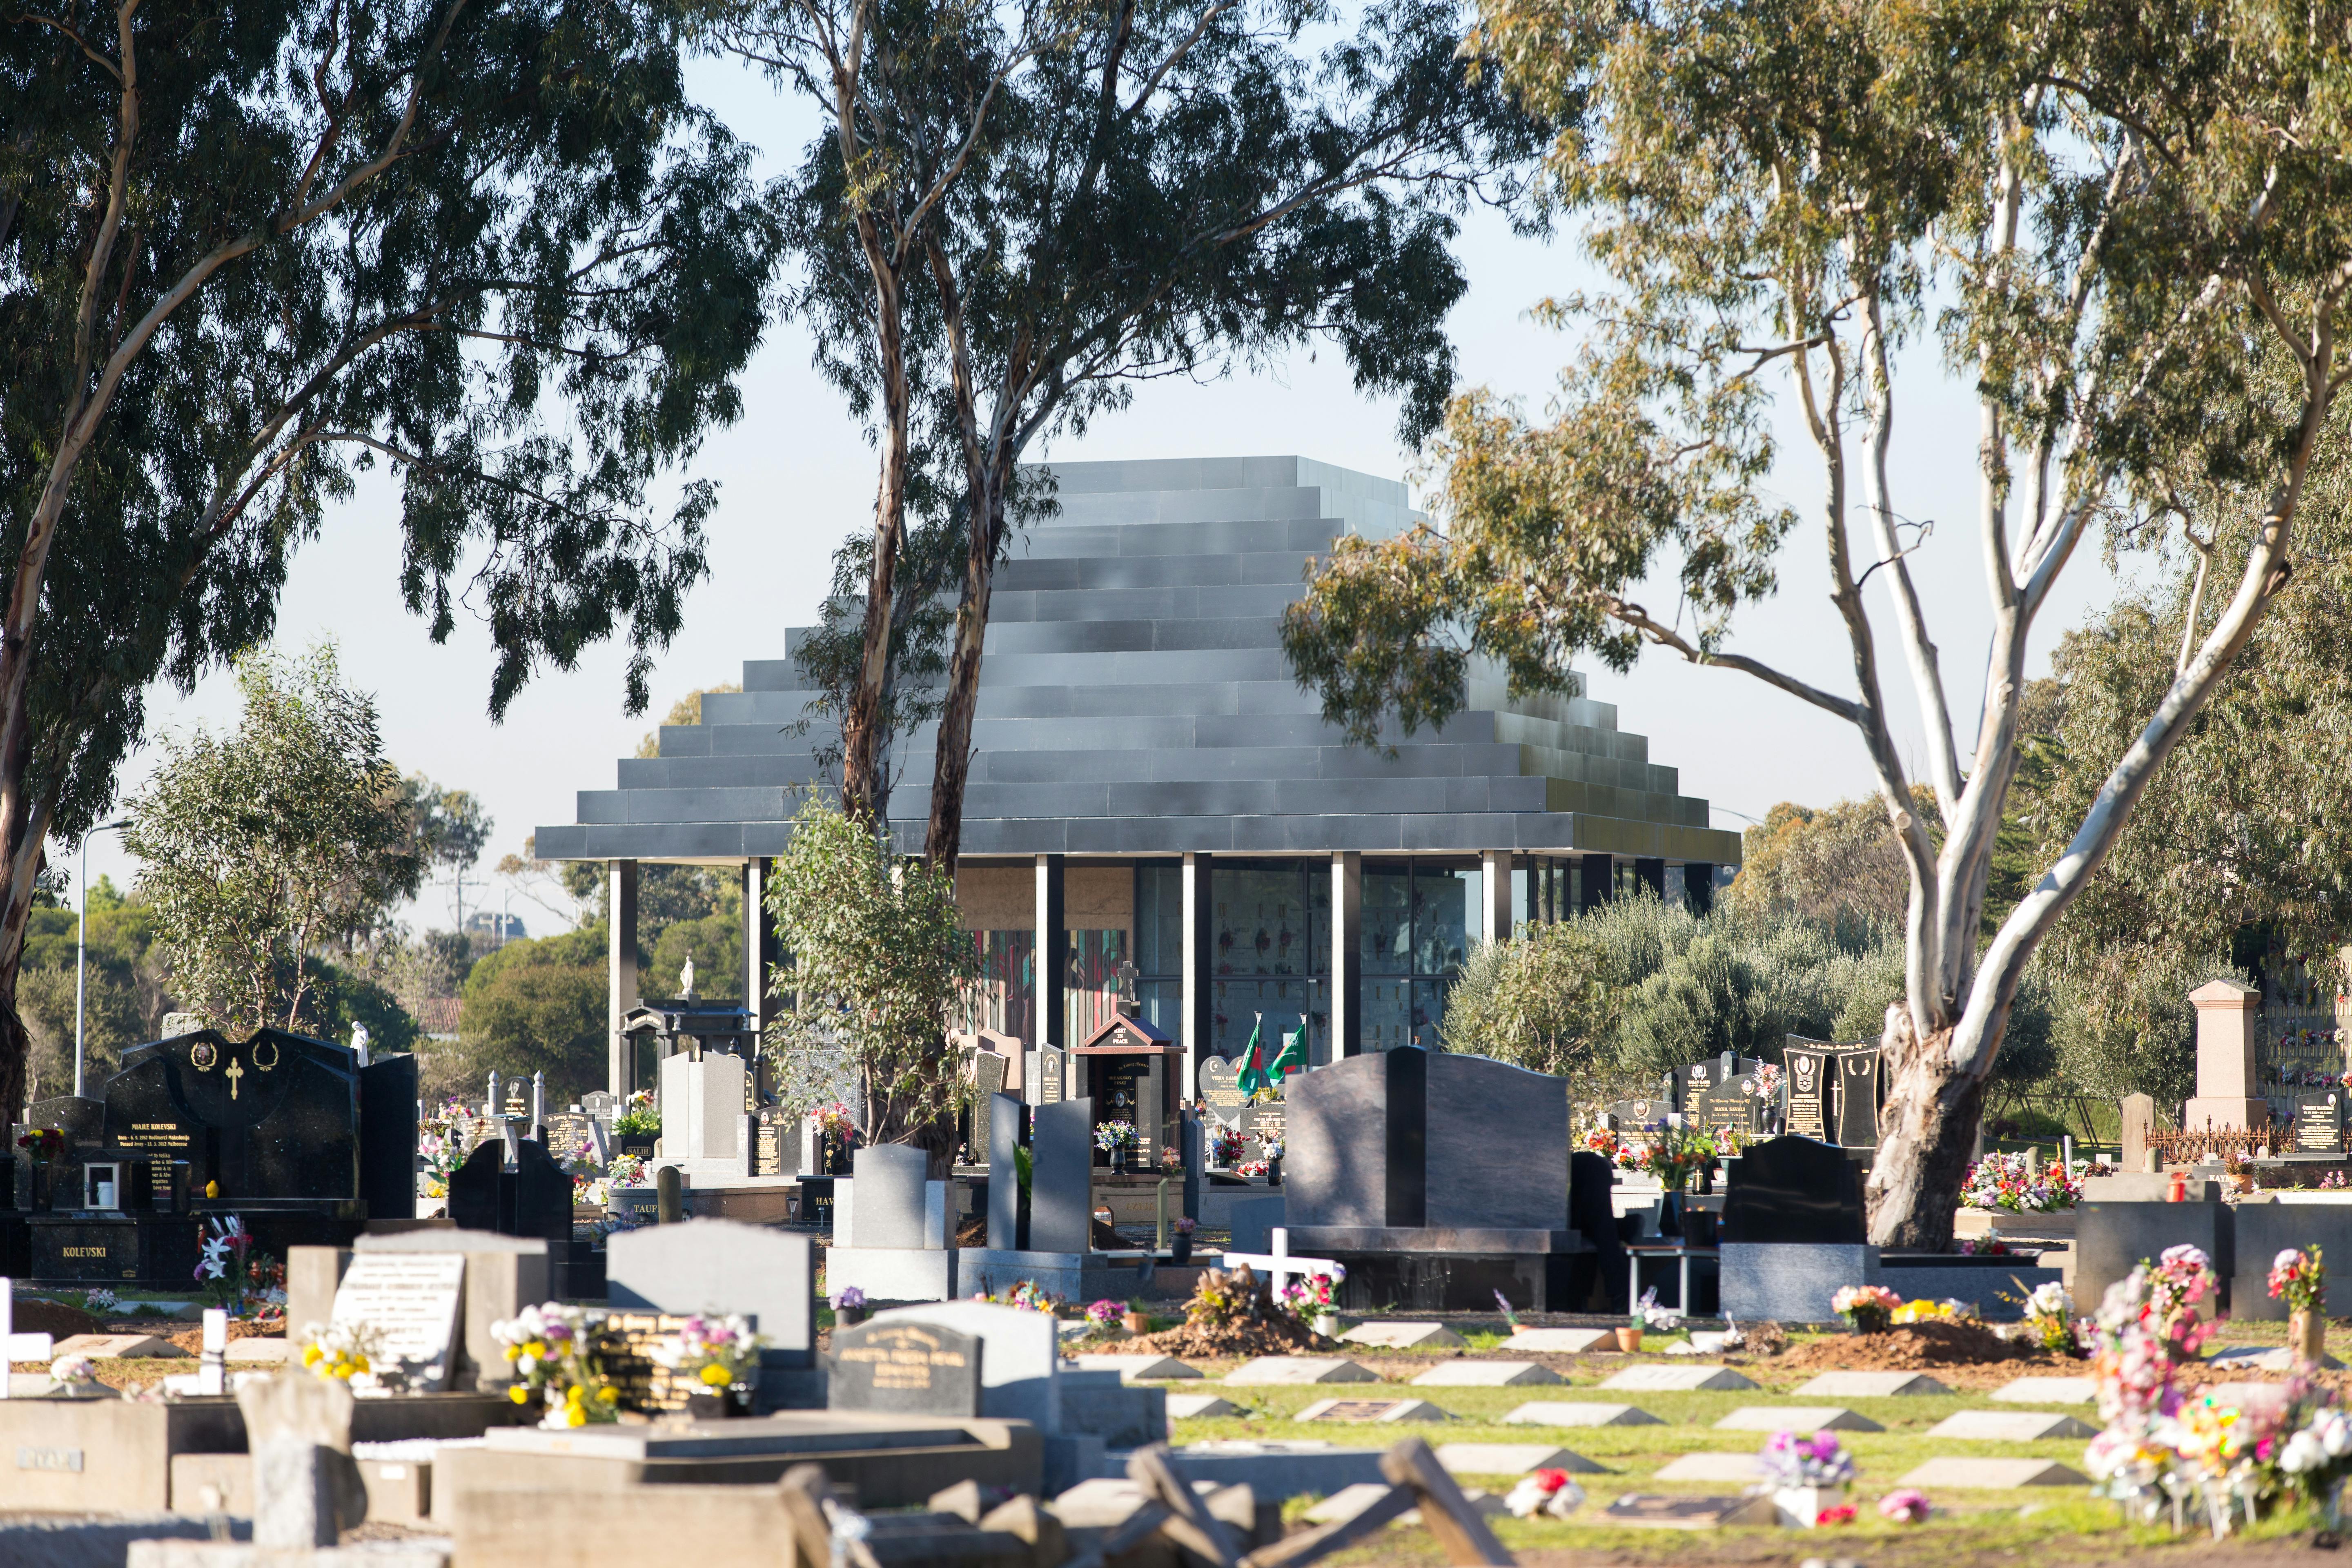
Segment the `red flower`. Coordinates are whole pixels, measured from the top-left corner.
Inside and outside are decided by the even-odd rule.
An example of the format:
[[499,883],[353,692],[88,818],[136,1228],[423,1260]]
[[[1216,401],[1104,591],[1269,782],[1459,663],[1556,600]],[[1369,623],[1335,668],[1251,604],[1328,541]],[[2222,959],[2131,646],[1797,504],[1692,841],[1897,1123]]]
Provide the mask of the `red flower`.
[[1855,1505],[1849,1503],[1821,1510],[1815,1522],[1818,1527],[1851,1522],[1855,1519],[1857,1510]]

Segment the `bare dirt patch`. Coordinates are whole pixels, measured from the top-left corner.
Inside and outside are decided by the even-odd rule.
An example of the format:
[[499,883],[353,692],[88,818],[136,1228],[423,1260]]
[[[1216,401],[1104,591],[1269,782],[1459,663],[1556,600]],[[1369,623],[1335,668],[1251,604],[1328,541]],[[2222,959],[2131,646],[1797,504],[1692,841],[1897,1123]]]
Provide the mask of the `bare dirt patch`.
[[2007,1340],[1988,1326],[1969,1322],[1929,1321],[1895,1327],[1883,1333],[1826,1336],[1805,1343],[1758,1363],[1776,1371],[1845,1371],[1917,1370],[1995,1365],[2014,1375],[2045,1372],[2069,1375],[2084,1370],[2082,1363],[2054,1357],[2029,1342]]

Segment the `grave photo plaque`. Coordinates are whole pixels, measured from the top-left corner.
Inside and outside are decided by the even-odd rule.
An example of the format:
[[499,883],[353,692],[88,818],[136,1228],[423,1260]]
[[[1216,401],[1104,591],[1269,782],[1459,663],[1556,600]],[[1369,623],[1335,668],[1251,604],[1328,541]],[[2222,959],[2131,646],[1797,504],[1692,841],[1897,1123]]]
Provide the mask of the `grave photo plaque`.
[[2344,1118],[2344,1092],[2338,1089],[2298,1096],[2295,1126],[2295,1146],[2298,1152],[2342,1152],[2345,1148]]
[[1247,1142],[1243,1158],[1253,1161],[1267,1159],[1268,1142],[1286,1139],[1287,1107],[1281,1101],[1254,1103],[1244,1108],[1241,1127]]
[[878,1321],[835,1331],[829,1353],[829,1408],[953,1417],[981,1415],[981,1337],[929,1323]]

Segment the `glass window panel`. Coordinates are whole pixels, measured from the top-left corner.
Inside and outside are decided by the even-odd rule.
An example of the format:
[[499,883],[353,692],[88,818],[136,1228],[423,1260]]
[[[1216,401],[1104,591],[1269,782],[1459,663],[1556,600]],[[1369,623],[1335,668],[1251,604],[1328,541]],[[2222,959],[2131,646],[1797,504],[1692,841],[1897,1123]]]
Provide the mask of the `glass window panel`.
[[1665,868],[1664,900],[1670,906],[1678,905],[1684,902],[1685,896],[1685,867],[1678,864],[1671,864]]
[[1261,1042],[1270,1059],[1283,1034],[1296,1030],[1303,1018],[1307,1025],[1309,1062],[1319,1065],[1328,1060],[1329,1048],[1328,985],[1318,979],[1258,979],[1215,980],[1212,985],[1213,1010],[1210,1033],[1210,1055],[1238,1058],[1246,1048],[1254,1026],[1262,1026]]
[[1362,981],[1362,1047],[1367,1053],[1383,1051],[1412,1043],[1412,1013],[1411,981],[1366,974]]
[[1411,874],[1409,865],[1389,863],[1376,868],[1368,863],[1363,869],[1360,916],[1363,972],[1370,976],[1410,973],[1412,954]]
[[1066,1043],[1074,1046],[1082,1042],[1110,1017],[1118,1003],[1118,969],[1126,956],[1126,931],[1117,929],[1072,931],[1068,934],[1068,964],[1065,984]]
[[1182,969],[1182,868],[1180,863],[1148,862],[1138,865],[1136,892],[1137,962],[1139,976],[1181,977]]
[[1215,921],[1213,931],[1214,973],[1219,975],[1304,975],[1313,973],[1312,932],[1314,922],[1301,872],[1295,866],[1277,869],[1215,867],[1213,875]]
[[1182,1006],[1181,982],[1181,978],[1140,981],[1138,987],[1142,1020],[1163,1031],[1172,1040],[1181,1040]]
[[1478,902],[1482,874],[1477,868],[1415,867],[1412,890],[1413,952],[1412,973],[1444,977],[1456,972],[1465,959],[1471,934],[1481,929]]
[[1441,1029],[1446,998],[1454,983],[1451,979],[1437,980],[1415,980],[1412,984],[1412,1041],[1425,1048],[1437,1049],[1441,1042]]

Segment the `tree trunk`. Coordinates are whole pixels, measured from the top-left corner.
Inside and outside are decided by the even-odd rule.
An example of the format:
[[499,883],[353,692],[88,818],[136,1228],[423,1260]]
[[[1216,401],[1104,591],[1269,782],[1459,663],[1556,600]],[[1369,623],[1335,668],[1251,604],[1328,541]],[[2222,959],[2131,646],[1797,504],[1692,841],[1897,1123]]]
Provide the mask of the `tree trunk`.
[[886,688],[890,662],[896,574],[903,534],[908,439],[908,397],[897,279],[877,265],[877,340],[884,412],[871,564],[864,613],[860,666],[842,713],[842,802],[845,815],[876,829],[887,821],[887,788],[880,765]]
[[1906,1006],[1898,1004],[1889,1007],[1882,1040],[1885,1123],[1865,1190],[1872,1245],[1942,1252],[1951,1245],[1958,1193],[1974,1152],[1984,1105],[1985,1079],[1950,1061],[1954,1029],[1938,1030],[1923,1038],[1914,1033]]
[[952,876],[960,853],[961,821],[971,750],[971,737],[992,588],[992,574],[1003,510],[1003,484],[995,481],[992,465],[990,479],[970,498],[967,558],[937,742],[934,779],[926,841],[926,858],[935,870]]

